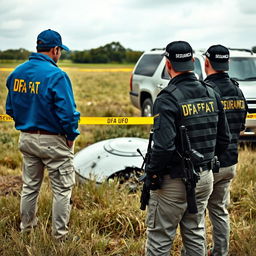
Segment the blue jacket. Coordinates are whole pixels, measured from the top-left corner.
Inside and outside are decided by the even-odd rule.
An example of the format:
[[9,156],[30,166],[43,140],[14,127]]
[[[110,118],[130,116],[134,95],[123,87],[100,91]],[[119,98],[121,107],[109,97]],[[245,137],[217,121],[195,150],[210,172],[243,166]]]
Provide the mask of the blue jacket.
[[74,140],[79,135],[78,126],[78,122],[80,117],[80,113],[76,111],[76,106],[74,99],[71,83],[69,78],[66,73],[61,70],[51,58],[46,55],[38,53],[32,53],[28,61],[20,65],[11,73],[7,79],[7,83],[8,93],[6,103],[6,113],[14,118],[16,130],[44,130],[55,133],[65,134],[68,140]]

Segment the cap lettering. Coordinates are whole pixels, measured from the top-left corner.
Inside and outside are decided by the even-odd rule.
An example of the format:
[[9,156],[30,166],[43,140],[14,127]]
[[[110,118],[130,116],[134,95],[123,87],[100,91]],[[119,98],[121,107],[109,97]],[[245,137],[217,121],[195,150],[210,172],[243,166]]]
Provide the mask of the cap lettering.
[[175,57],[178,58],[185,58],[193,56],[192,55],[190,51],[189,53],[181,54],[176,54]]
[[215,56],[216,59],[228,59],[229,57],[229,55],[225,55],[217,54]]

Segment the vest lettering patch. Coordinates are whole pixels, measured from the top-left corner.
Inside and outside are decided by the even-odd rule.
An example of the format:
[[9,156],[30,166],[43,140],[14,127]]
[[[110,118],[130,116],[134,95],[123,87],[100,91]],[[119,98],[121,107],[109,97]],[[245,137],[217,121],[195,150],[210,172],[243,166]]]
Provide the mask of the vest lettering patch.
[[40,82],[36,81],[35,82],[29,81],[27,84],[25,80],[21,79],[16,79],[15,78],[14,83],[13,91],[21,93],[23,93],[38,94],[39,90],[39,88]]
[[214,112],[215,110],[214,106],[214,102],[212,101],[208,101],[210,102],[201,102],[197,103],[185,104],[181,105],[183,114],[183,116],[187,116],[196,115],[203,113],[207,113]]
[[245,109],[245,101],[243,100],[223,100],[221,101],[225,110],[241,109]]

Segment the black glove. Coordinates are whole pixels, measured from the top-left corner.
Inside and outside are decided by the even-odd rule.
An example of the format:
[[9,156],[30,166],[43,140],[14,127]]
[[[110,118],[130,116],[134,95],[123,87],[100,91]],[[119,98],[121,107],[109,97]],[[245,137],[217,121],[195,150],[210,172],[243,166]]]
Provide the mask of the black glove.
[[153,172],[147,172],[145,180],[145,185],[147,189],[151,190],[155,190],[160,189],[162,184],[162,180],[161,176],[157,173]]

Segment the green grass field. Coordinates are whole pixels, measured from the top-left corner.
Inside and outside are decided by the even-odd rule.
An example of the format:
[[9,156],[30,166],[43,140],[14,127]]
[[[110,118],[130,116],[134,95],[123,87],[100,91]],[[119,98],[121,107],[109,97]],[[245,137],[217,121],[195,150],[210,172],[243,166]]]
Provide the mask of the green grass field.
[[[19,206],[20,194],[21,156],[17,149],[18,133],[10,122],[1,122],[0,127],[0,209],[1,213],[0,224],[0,255],[6,256],[19,255],[39,256],[44,255],[88,255],[103,256],[107,255],[124,256],[134,256],[143,255],[145,239],[145,212],[139,210],[139,193],[131,194],[126,188],[121,186],[116,181],[110,184],[106,183],[98,186],[92,181],[82,185],[75,186],[73,196],[73,208],[70,223],[70,229],[72,233],[79,235],[81,239],[77,242],[68,242],[62,245],[51,240],[51,194],[47,174],[40,193],[38,214],[39,220],[39,225],[31,234],[21,235],[19,231]],[[67,71],[72,81],[77,106],[82,116],[139,116],[140,112],[130,104],[129,95],[129,72],[81,72],[75,68],[116,68],[133,67],[124,65],[78,65],[63,63],[59,66],[67,67],[69,65],[74,68]],[[237,174],[232,185],[230,210],[231,216],[231,224],[230,255],[237,256],[256,256],[256,176],[255,167],[256,163],[255,150],[246,147],[240,149],[240,153]],[[76,142],[75,150],[76,152],[88,145],[103,139],[125,136],[131,136],[147,138],[150,126],[118,126],[83,125],[79,127],[81,133]],[[5,80],[10,71],[0,71],[0,114],[4,113],[6,93]],[[181,240],[178,234],[173,247],[172,255],[180,255]],[[14,67],[15,63],[1,63],[0,67]],[[209,242],[211,243],[210,230],[209,224],[207,230]]]
[[[58,64],[60,68],[67,67],[86,68],[133,68],[134,66],[134,64],[127,63],[119,64],[114,63],[106,64],[100,64],[92,63],[94,64],[88,63],[73,63],[72,61],[68,60],[60,60]],[[14,60],[0,60],[0,67],[6,67],[4,68],[10,67],[14,67],[20,64],[24,62],[21,60],[18,61]]]

